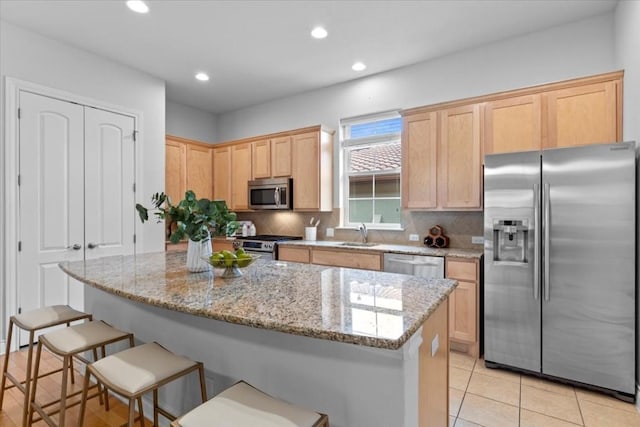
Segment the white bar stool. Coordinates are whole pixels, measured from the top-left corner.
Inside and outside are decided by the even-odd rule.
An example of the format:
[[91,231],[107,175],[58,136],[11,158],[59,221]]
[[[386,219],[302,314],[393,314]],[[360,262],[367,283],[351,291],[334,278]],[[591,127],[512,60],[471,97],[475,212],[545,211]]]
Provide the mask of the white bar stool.
[[247,427],[251,426],[270,427],[329,427],[328,416],[314,411],[299,407],[271,396],[242,381],[240,381],[205,403],[195,408],[172,423],[172,427]]
[[133,427],[135,420],[135,401],[138,401],[141,426],[145,426],[141,396],[153,390],[154,426],[158,426],[158,415],[161,414],[172,422],[176,417],[158,405],[158,389],[162,386],[194,371],[198,371],[201,391],[202,401],[207,401],[204,376],[204,367],[202,363],[193,361],[185,357],[175,355],[157,343],[153,342],[134,347],[103,358],[87,366],[81,404],[79,426],[83,427],[89,381],[91,374],[107,389],[129,400],[129,409],[128,426]]
[[[66,305],[55,305],[32,310],[9,317],[10,319],[7,336],[5,355],[2,374],[0,382],[0,411],[3,404],[5,390],[16,386],[24,395],[22,423],[23,427],[27,425],[27,418],[29,407],[30,392],[32,377],[32,361],[35,333],[46,328],[62,325],[70,326],[71,322],[85,319],[91,320],[93,315],[75,310]],[[20,381],[8,371],[12,337],[14,325],[23,330],[29,332],[28,350],[25,381]],[[61,371],[63,368],[40,374],[41,378]],[[71,379],[74,383],[73,367],[70,363]],[[12,384],[7,387],[6,383],[7,378]]]
[[[50,416],[59,412],[58,425],[61,427],[65,427],[66,409],[81,403],[79,402],[68,405],[66,400],[83,392],[79,391],[68,394],[67,389],[68,378],[67,373],[72,360],[75,358],[88,365],[92,362],[82,357],[81,353],[92,351],[94,362],[98,357],[97,349],[100,348],[104,358],[106,346],[121,341],[128,340],[130,348],[134,346],[133,334],[121,331],[101,321],[93,321],[60,329],[40,336],[35,361],[33,386],[31,391],[28,421],[29,427],[37,420],[33,419],[35,410],[48,425],[55,427],[57,425]],[[63,362],[60,398],[47,403],[39,403],[36,398],[38,379],[37,375],[39,368],[43,346],[55,354],[62,357]],[[102,391],[99,385],[95,385],[98,389],[97,393],[91,397],[98,396],[102,404]],[[46,408],[59,403],[58,408],[47,412]],[[107,398],[105,405],[108,411],[108,395],[104,392]]]

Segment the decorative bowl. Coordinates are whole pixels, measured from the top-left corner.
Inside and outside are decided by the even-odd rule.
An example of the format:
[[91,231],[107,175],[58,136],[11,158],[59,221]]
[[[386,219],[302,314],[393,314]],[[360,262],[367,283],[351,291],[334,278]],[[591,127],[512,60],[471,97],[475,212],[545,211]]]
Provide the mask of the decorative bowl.
[[260,255],[247,254],[246,257],[235,259],[212,259],[209,257],[203,257],[203,259],[213,267],[219,269],[224,269],[224,270],[220,277],[227,278],[240,277],[242,274],[241,269],[251,265],[254,261],[260,257]]

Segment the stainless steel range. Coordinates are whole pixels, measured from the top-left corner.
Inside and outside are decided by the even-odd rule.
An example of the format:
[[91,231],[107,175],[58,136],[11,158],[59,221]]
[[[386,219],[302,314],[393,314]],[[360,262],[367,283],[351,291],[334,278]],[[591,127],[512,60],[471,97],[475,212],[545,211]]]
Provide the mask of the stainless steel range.
[[269,235],[255,235],[257,236],[243,237],[237,237],[234,246],[236,249],[242,247],[247,252],[259,253],[265,255],[270,254],[271,259],[277,259],[277,243],[279,242],[293,240],[302,240],[301,236],[270,235]]

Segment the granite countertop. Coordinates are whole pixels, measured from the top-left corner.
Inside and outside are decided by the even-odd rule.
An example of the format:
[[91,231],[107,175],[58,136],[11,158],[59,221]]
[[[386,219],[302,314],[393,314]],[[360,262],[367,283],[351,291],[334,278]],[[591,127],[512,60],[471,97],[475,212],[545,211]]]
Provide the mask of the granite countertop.
[[298,240],[293,240],[278,243],[279,246],[304,246],[322,248],[330,248],[343,250],[379,252],[386,253],[394,253],[416,255],[425,255],[432,256],[468,258],[475,259],[480,259],[484,253],[483,249],[443,248],[445,249],[431,248],[423,246],[397,245],[387,244],[377,244],[373,246],[354,246],[344,245],[342,241],[320,241]]
[[60,263],[60,267],[71,276],[88,285],[131,300],[190,314],[243,325],[310,337],[392,350],[399,349],[457,286],[457,281],[446,279],[428,279],[407,275],[277,261],[264,257],[243,269],[244,276],[228,279],[220,277],[222,270],[207,271],[203,273],[190,273],[186,271],[186,253],[182,252],[162,253],[107,257],[91,260]]

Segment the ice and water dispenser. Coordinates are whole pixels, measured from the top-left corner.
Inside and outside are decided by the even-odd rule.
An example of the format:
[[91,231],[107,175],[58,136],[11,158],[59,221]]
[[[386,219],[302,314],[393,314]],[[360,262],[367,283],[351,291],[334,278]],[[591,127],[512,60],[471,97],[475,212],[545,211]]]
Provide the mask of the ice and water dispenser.
[[493,221],[493,235],[494,249],[493,260],[497,262],[522,263],[528,263],[527,252],[529,234],[528,219],[503,219]]

